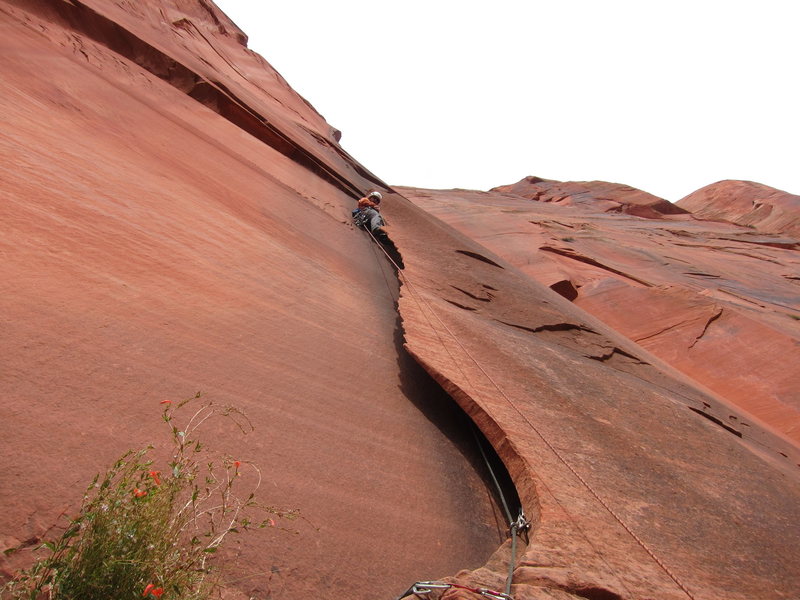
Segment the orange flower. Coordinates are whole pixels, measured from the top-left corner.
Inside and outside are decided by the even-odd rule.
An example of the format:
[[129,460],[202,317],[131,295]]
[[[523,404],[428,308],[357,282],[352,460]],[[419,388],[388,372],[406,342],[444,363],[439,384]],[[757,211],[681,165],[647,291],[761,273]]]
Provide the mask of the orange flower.
[[234,465],[237,470],[238,470],[241,464],[241,462],[237,460],[235,462],[234,460]]
[[164,400],[160,401],[160,404],[170,404],[173,402],[170,400]]
[[149,474],[153,479],[156,485],[161,485],[160,476],[160,471],[150,471]]
[[133,492],[133,495],[138,498],[140,498],[147,495],[147,491],[141,490],[137,488],[135,488]]
[[147,585],[142,595],[144,597],[151,595],[160,598],[164,591],[162,587],[157,587],[152,583]]

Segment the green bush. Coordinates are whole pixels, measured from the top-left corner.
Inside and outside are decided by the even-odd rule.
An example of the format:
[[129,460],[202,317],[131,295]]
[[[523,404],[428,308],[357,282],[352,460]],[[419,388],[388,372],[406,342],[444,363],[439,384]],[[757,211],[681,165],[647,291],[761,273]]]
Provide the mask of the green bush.
[[[203,404],[181,429],[174,424],[174,411],[186,405],[193,398],[174,405],[166,400],[163,417],[170,430],[174,452],[164,471],[157,470],[149,457],[153,448],[126,452],[102,477],[96,476],[86,491],[78,517],[70,520],[59,539],[42,544],[49,553],[0,590],[0,598],[11,600],[93,600],[159,598],[198,600],[208,598],[220,589],[220,576],[212,558],[227,536],[254,527],[275,526],[272,517],[254,523],[252,512],[264,510],[276,516],[293,518],[297,513],[256,505],[255,494],[261,480],[261,474],[255,465],[210,453],[197,437],[197,429],[211,417],[231,418],[244,433],[253,429],[245,415],[234,408],[218,406],[210,402]],[[256,476],[252,491],[244,499],[235,491],[243,468],[253,470]]]

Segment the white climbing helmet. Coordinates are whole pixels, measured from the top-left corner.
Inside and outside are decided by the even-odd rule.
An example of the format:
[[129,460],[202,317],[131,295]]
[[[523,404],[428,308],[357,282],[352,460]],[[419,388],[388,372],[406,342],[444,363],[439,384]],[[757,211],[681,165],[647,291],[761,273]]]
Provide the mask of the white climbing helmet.
[[377,191],[373,191],[369,193],[368,198],[376,202],[376,203],[380,203],[382,199],[382,195],[378,192]]

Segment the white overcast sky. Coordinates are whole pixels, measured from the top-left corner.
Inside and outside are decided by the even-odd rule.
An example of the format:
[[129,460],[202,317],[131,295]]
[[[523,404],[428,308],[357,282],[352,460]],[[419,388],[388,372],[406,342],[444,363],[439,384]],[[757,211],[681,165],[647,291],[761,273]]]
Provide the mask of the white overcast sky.
[[748,179],[800,194],[800,0],[633,0],[405,0],[401,1],[323,0],[215,0],[216,4],[249,35],[249,47],[260,54],[342,134],[342,147],[389,184],[421,187],[487,189],[532,175],[561,180],[605,180],[629,184],[674,201],[705,185],[723,179]]

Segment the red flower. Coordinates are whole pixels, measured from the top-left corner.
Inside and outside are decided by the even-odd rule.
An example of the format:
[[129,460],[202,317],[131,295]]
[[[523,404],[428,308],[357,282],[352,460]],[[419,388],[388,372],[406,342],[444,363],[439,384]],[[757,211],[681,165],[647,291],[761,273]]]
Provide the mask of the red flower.
[[147,585],[142,595],[144,597],[151,595],[160,598],[164,591],[162,587],[157,587],[152,583]]
[[160,404],[170,404],[173,402],[170,400],[164,400],[160,401]]
[[133,495],[138,498],[140,498],[147,495],[147,491],[141,490],[137,488],[135,488],[133,492]]
[[268,521],[268,523],[270,527],[274,527],[275,525],[275,521],[271,518],[269,518]]
[[234,465],[237,470],[238,470],[241,464],[241,462],[237,460],[235,462],[234,460]]
[[156,485],[161,485],[160,476],[160,471],[150,471],[149,474],[153,479]]

